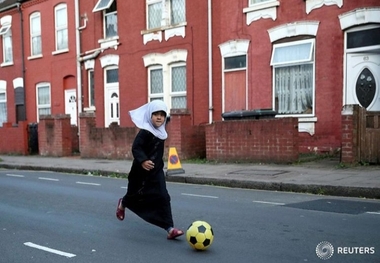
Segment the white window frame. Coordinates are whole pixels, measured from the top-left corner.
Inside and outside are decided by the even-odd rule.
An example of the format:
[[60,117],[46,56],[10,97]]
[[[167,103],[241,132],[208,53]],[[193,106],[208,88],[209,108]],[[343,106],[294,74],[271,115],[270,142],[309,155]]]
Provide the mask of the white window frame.
[[[58,5],[54,8],[55,20],[55,45],[56,51],[52,53],[55,54],[68,51],[68,23],[67,4],[63,3]],[[64,10],[65,18],[63,18],[67,21],[63,21],[65,23],[61,24],[59,23],[62,22],[62,21],[58,21],[59,18],[57,13],[63,10]],[[58,46],[60,45],[59,40],[59,36],[61,32],[63,32],[62,43],[62,47]]]
[[[187,101],[187,87],[186,91],[174,92],[172,90],[172,69],[176,67],[185,67],[186,71],[186,62],[180,62],[176,63],[162,65],[153,65],[148,68],[148,100],[150,101],[154,100],[159,99],[163,100],[168,106],[169,109],[173,109],[172,102],[172,98],[177,97],[186,97]],[[161,70],[162,72],[163,89],[162,93],[152,93],[151,72],[154,70]]]
[[6,34],[11,27],[11,24],[5,24],[7,25],[2,25],[0,29],[0,35],[2,35]]
[[[95,76],[94,75],[94,69],[89,69],[87,75],[88,73],[88,104],[90,109],[95,109],[95,101],[93,103],[91,103],[91,99],[93,94],[91,93],[95,93],[95,90],[91,91],[93,85],[94,88],[94,80],[95,79],[91,78],[91,75]],[[94,96],[94,101],[95,99],[95,97]]]
[[2,35],[3,47],[3,63],[0,65],[3,66],[12,65],[13,63],[13,51],[12,34],[12,30],[10,29],[8,29],[5,34]]
[[[172,0],[146,0],[146,26],[147,30],[151,30],[159,28],[165,28],[175,26],[177,26],[177,24],[173,24],[171,20],[171,8]],[[158,4],[156,3],[161,3],[162,5],[161,9],[162,13],[160,25],[161,26],[149,28],[149,6],[151,5]],[[185,21],[179,22],[178,25],[181,25],[186,24],[186,0],[184,9],[185,11],[184,17],[185,15]]]
[[111,6],[114,1],[115,0],[98,0],[97,4],[95,6],[92,11],[92,12],[96,12],[101,11],[108,9]]
[[[169,69],[170,74],[169,81],[170,81],[169,98],[166,100],[171,102],[167,105],[170,105],[170,108],[173,108],[172,101],[173,98],[178,97],[186,97],[186,107],[184,108],[187,108],[187,84],[185,79],[186,90],[184,91],[179,91],[175,92],[172,87],[173,85],[172,76],[172,72],[173,68],[180,67],[184,67],[185,69],[185,76],[187,79],[187,74],[186,63],[182,62],[177,63],[171,64],[169,65],[170,71]],[[165,85],[164,86],[165,88]]]
[[242,12],[246,14],[246,24],[249,25],[253,22],[258,20],[260,19],[264,19],[271,18],[274,22],[277,18],[277,8],[280,4],[280,0],[265,0],[261,2],[256,2],[253,0],[248,0],[248,7],[244,8]]
[[[148,93],[149,101],[160,99],[166,102],[168,101],[166,100],[165,99],[165,94],[164,75],[164,70],[162,65],[155,65],[148,68]],[[151,76],[152,71],[157,71],[155,70],[160,70],[162,75],[162,85],[163,89],[162,93],[152,93],[152,89]]]
[[[271,59],[271,66],[273,67],[273,71],[272,75],[273,79],[273,101],[272,99],[273,108],[276,109],[275,101],[276,97],[276,83],[275,79],[276,75],[276,69],[279,68],[299,65],[306,64],[313,64],[313,81],[312,90],[313,88],[312,95],[312,113],[286,113],[278,114],[277,117],[288,117],[292,116],[303,117],[311,117],[315,115],[315,56],[315,39],[313,38],[311,39],[303,40],[284,43],[278,44],[274,44]],[[308,42],[310,45],[309,55],[304,58],[300,58],[296,60],[285,61],[281,63],[275,61],[275,55],[276,49],[284,47],[298,46],[303,44],[307,44]]]
[[[144,65],[147,69],[148,73],[148,81],[147,79],[148,87],[148,101],[155,99],[163,98],[164,102],[168,105],[169,111],[172,107],[171,102],[171,67],[180,66],[187,66],[187,50],[181,49],[177,49],[164,53],[152,53],[148,54],[143,57]],[[163,74],[163,94],[151,94],[151,84],[150,80],[151,74],[151,70],[155,70],[157,69],[161,69]],[[179,95],[183,92],[173,95]],[[186,76],[187,78],[187,71]]]
[[260,4],[264,2],[275,1],[273,0],[248,0],[249,3],[248,4],[249,6],[253,6],[257,4]]
[[[48,109],[50,113],[48,114],[51,114],[51,87],[50,83],[46,82],[41,82],[43,83],[38,83],[36,86],[36,101],[37,113],[36,111],[37,118],[37,122],[39,122],[39,118],[40,116],[39,111],[42,109]],[[40,89],[42,89],[43,88],[48,88],[49,92],[48,92],[49,94],[48,103],[40,104],[39,101]]]
[[[30,15],[30,47],[31,57],[42,56],[42,47],[41,28],[41,17],[40,12],[35,12]],[[35,44],[36,45],[40,47],[39,53],[34,53],[35,48]],[[32,21],[37,21],[35,25],[38,27],[36,30],[34,30]],[[35,41],[34,43],[34,39],[37,39],[36,43]]]
[[0,36],[6,34],[11,27],[12,21],[12,16],[8,15],[1,17],[0,22],[1,27],[0,30]]
[[[0,121],[0,127],[2,127],[4,122],[7,122],[7,100],[6,85],[6,81],[2,80],[0,80],[0,94],[4,94],[4,100],[3,98],[2,100],[0,95],[0,103],[4,103],[5,105],[5,119],[2,121]],[[0,108],[1,110],[1,106]]]

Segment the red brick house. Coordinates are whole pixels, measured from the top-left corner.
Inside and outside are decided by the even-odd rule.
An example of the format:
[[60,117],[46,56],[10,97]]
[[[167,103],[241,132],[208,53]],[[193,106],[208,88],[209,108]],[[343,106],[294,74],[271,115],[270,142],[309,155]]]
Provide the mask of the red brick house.
[[[347,105],[359,104],[371,111],[380,111],[380,6],[377,0],[258,0],[218,1],[154,0],[134,1],[130,0],[20,1],[5,0],[0,6],[1,29],[5,32],[11,15],[11,22],[14,64],[4,62],[0,68],[0,122],[15,123],[19,121],[39,122],[39,114],[69,114],[71,125],[80,126],[80,114],[92,114],[96,128],[107,128],[113,122],[122,127],[134,127],[127,112],[152,99],[163,99],[173,112],[185,113],[186,123],[189,127],[199,127],[223,121],[223,114],[229,112],[269,109],[276,112],[276,119],[296,117],[298,133],[297,145],[299,152],[332,152],[342,147],[342,113],[351,111]],[[12,83],[24,87],[24,104],[14,91]],[[7,33],[3,33],[0,45],[3,50],[7,48]],[[0,61],[6,61],[7,52],[0,55]]]

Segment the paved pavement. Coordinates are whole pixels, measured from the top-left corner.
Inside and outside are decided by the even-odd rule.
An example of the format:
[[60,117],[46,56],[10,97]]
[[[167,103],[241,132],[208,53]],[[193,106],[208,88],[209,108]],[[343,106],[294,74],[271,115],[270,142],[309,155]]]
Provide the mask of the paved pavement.
[[[166,181],[199,184],[210,184],[229,187],[282,191],[299,192],[327,195],[372,198],[380,199],[380,165],[375,165],[344,167],[340,165],[338,158],[327,158],[306,162],[288,165],[244,163],[240,164],[232,163],[190,163],[182,161],[180,167],[183,171],[175,174],[176,170],[170,169]],[[0,169],[41,170],[108,176],[126,176],[132,164],[131,160],[85,159],[78,157],[45,157],[36,155],[26,156],[20,156],[0,155]]]

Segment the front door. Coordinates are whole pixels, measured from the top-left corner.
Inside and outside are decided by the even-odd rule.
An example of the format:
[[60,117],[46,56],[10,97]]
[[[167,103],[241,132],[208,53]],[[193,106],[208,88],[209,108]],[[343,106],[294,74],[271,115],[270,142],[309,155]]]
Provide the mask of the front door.
[[106,88],[106,95],[105,100],[106,98],[105,105],[105,127],[108,127],[111,123],[115,122],[119,124],[120,124],[120,117],[119,108],[120,110],[119,103],[119,86],[117,85],[108,85]]
[[67,114],[71,116],[71,125],[77,125],[77,111],[76,94],[76,90],[74,89],[68,89],[70,90],[65,90],[65,114]]
[[350,54],[347,54],[347,69],[346,74],[347,78],[346,87],[346,104],[358,104],[370,111],[380,111],[380,54],[370,53],[354,53]]

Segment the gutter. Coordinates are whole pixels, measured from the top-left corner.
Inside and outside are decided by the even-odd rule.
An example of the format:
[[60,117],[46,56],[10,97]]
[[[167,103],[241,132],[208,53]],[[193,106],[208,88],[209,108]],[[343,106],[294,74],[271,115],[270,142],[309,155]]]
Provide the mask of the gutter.
[[0,9],[0,12],[2,12],[16,7],[19,8],[21,4],[18,2],[17,3],[10,5]]

